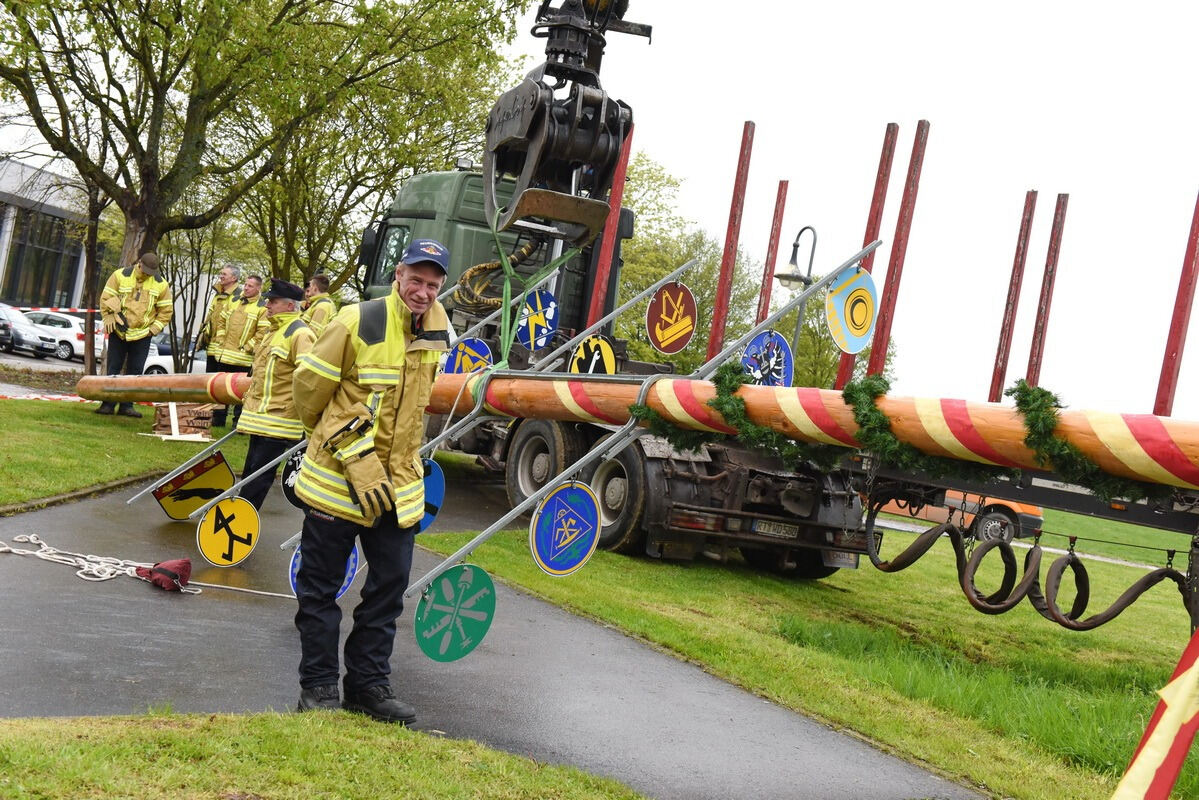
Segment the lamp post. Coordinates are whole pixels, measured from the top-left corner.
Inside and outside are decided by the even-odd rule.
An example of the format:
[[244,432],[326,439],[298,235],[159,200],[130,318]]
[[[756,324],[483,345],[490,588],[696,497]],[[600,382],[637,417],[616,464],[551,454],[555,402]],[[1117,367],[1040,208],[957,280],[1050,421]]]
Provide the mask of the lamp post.
[[[813,281],[811,276],[817,237],[815,229],[810,226],[804,226],[797,234],[792,247],[792,252],[788,265],[791,271],[782,273],[776,273],[775,277],[780,283],[782,287],[791,291],[804,289],[811,285]],[[797,260],[801,239],[805,232],[810,232],[812,241],[808,265],[806,274],[801,274]],[[797,309],[798,316],[792,346],[792,354],[794,359],[798,360],[798,355],[800,335],[804,321],[806,306],[806,302]]]

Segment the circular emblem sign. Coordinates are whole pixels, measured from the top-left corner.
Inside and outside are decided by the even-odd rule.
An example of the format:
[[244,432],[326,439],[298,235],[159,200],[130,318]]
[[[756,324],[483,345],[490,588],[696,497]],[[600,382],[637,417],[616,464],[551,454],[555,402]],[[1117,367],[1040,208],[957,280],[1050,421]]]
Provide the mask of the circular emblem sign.
[[877,295],[875,285],[870,273],[863,269],[845,269],[829,286],[826,301],[826,320],[831,336],[842,351],[851,354],[857,354],[868,345],[873,334],[876,317]]
[[216,567],[232,567],[250,555],[257,543],[260,523],[257,511],[249,501],[240,497],[232,497],[220,501],[207,511],[197,527],[197,546],[204,559]]
[[[355,544],[347,560],[344,580],[337,592],[335,599],[341,598],[352,584],[357,573],[360,562],[360,556],[357,544]],[[301,547],[297,545],[289,564],[289,581],[293,594],[297,594],[296,582],[302,561],[301,552]]]
[[528,296],[517,324],[516,335],[521,344],[533,351],[543,348],[547,345],[558,326],[558,304],[553,294],[546,290],[538,290]]
[[794,365],[792,352],[784,337],[773,331],[765,331],[752,338],[745,348],[742,358],[742,365],[752,384],[779,387],[786,387],[791,385],[793,381]]
[[493,357],[489,345],[483,340],[472,336],[458,341],[450,351],[443,372],[451,374],[469,373],[482,370],[494,364]]
[[287,459],[284,463],[281,479],[282,490],[285,497],[291,505],[303,509],[304,505],[297,495],[295,489],[295,485],[300,473],[301,466],[306,450],[302,448]]
[[585,564],[595,550],[598,539],[599,502],[587,483],[571,482],[556,487],[539,504],[530,524],[530,547],[534,560],[543,571],[552,576],[565,576],[575,571]]
[[690,289],[684,284],[675,282],[661,287],[650,300],[646,314],[646,325],[649,341],[654,348],[667,355],[677,353],[687,346],[695,332],[698,314],[696,302]]
[[577,374],[605,374],[610,375],[616,373],[616,357],[612,343],[606,336],[596,334],[587,337],[575,349],[569,365],[569,372]]
[[446,489],[446,483],[444,473],[440,466],[433,459],[423,459],[424,471],[424,503],[425,513],[418,525],[418,533],[423,532],[433,523],[444,501]]
[[415,637],[419,647],[430,658],[441,663],[460,659],[474,650],[489,630],[495,612],[495,596],[494,585],[489,575],[478,566],[462,564],[448,570],[430,585],[419,601],[414,617]]

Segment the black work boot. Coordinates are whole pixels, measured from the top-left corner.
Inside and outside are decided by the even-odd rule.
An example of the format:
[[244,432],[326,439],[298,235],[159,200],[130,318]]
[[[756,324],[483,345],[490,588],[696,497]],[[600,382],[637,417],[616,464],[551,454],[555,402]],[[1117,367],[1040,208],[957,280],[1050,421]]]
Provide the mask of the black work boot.
[[123,403],[119,405],[117,413],[119,415],[128,417],[141,418],[143,415],[134,408],[132,403]]
[[115,408],[115,404],[110,402],[102,402],[99,407],[94,410],[94,413],[105,415],[113,415]]
[[414,707],[397,699],[389,684],[383,684],[352,693],[348,691],[342,707],[346,710],[367,715],[378,721],[408,725],[415,721],[416,715]]
[[317,710],[338,710],[340,706],[338,686],[334,685],[315,686],[310,689],[302,689],[297,707],[298,712]]

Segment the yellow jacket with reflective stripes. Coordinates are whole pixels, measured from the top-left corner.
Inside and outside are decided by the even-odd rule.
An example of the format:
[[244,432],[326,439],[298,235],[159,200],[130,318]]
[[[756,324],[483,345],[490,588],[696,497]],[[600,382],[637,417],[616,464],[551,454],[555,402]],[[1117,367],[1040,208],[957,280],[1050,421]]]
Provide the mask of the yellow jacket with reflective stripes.
[[168,325],[173,315],[173,301],[170,287],[162,277],[145,275],[136,265],[113,271],[101,293],[100,306],[102,320],[107,324],[119,313],[124,313],[129,328],[125,331],[113,330],[117,336],[126,341],[136,341],[157,334]]
[[223,363],[232,365],[251,366],[257,345],[266,337],[269,328],[265,307],[259,295],[251,299],[239,296],[230,300],[227,313],[224,318],[224,328],[217,342],[218,359]]
[[[296,485],[297,495],[308,505],[340,518],[363,524],[364,518],[343,475],[342,461],[373,448],[393,484],[398,523],[402,526],[416,524],[424,514],[423,467],[418,452],[423,437],[423,415],[441,357],[448,348],[448,320],[444,308],[437,302],[424,314],[419,327],[394,285],[390,295],[342,309],[299,363],[293,385],[297,411],[310,438]],[[353,434],[339,436],[352,421],[363,417],[373,420]]]
[[238,432],[296,441],[304,437],[304,429],[296,410],[293,398],[293,375],[300,358],[310,350],[315,338],[309,328],[301,321],[299,311],[281,313],[269,318],[270,334],[262,340],[255,353],[251,383],[243,401],[243,410],[237,426]]
[[207,314],[201,329],[200,338],[201,346],[207,349],[207,355],[220,359],[220,342],[224,335],[226,320],[233,302],[241,297],[241,287],[236,285],[228,292],[223,292],[218,289],[211,299]]
[[313,331],[318,338],[337,311],[335,303],[328,293],[320,293],[310,298],[301,318]]

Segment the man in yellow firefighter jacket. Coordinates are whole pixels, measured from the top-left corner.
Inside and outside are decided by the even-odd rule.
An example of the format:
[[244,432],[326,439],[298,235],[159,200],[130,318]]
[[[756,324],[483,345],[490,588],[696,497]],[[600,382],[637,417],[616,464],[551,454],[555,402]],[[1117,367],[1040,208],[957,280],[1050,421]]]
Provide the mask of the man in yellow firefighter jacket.
[[301,641],[299,711],[338,707],[338,647],[341,612],[334,598],[345,576],[345,564],[358,536],[369,570],[345,648],[344,708],[384,721],[408,724],[416,718],[413,707],[395,698],[389,682],[391,652],[411,564],[414,536],[424,512],[423,467],[417,452],[422,440],[423,416],[441,356],[448,350],[449,324],[445,310],[436,299],[448,271],[448,250],[433,239],[416,239],[408,246],[397,267],[390,295],[342,309],[302,360],[294,378],[294,398],[301,421],[311,433],[295,491],[307,506],[301,541],[301,564],[296,581],[298,609],[295,619]]
[[[171,290],[166,280],[160,276],[159,257],[152,251],[141,255],[134,265],[116,270],[108,279],[100,297],[100,311],[104,328],[108,335],[107,352],[107,369],[109,375],[120,375],[123,369],[128,375],[140,375],[144,368],[152,338],[168,325],[173,315],[173,302]],[[141,413],[135,410],[131,401],[120,404],[118,413],[125,416],[142,417]],[[114,413],[114,403],[102,402],[95,413],[110,415]]]
[[[254,353],[258,344],[267,334],[269,327],[265,308],[260,298],[262,281],[259,276],[248,276],[245,281],[238,296],[229,300],[222,330],[218,331],[218,338],[209,344],[217,349],[216,372],[250,373]],[[225,426],[227,419],[227,406],[218,406],[213,413],[212,426]],[[233,422],[235,427],[242,410],[242,405],[235,405]]]
[[[304,430],[293,401],[293,375],[300,358],[310,350],[315,338],[310,330],[300,319],[299,304],[304,294],[298,285],[273,278],[270,288],[264,295],[269,331],[259,344],[254,356],[251,384],[243,400],[243,411],[237,424],[237,432],[250,434],[250,438],[242,475],[247,476],[275,460],[304,437]],[[275,468],[251,480],[241,488],[240,495],[260,510],[279,468],[277,463]]]
[[311,278],[305,290],[305,303],[302,318],[318,337],[331,320],[336,312],[336,307],[332,298],[329,294],[329,277],[321,272]]

